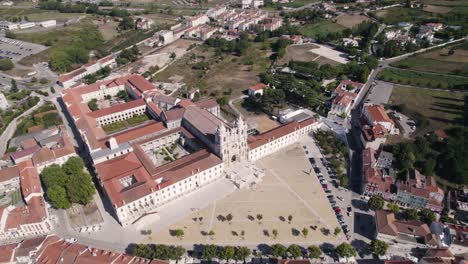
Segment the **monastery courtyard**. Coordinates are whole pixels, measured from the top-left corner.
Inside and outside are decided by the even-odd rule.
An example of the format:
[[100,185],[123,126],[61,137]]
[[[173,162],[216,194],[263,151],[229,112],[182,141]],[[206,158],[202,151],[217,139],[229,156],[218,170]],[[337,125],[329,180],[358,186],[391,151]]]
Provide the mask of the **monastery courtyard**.
[[[263,159],[256,162],[258,166],[267,170],[262,182],[253,189],[242,189],[234,192],[203,209],[193,212],[168,228],[153,231],[152,235],[146,236],[141,243],[190,244],[210,243],[219,245],[232,243],[248,245],[281,243],[286,244],[294,243],[307,245],[328,242],[333,243],[344,239],[341,235],[336,238],[333,234],[334,228],[339,226],[338,222],[314,172],[310,175],[311,166],[305,155],[301,145],[297,143]],[[173,230],[183,229],[185,235],[181,239],[173,236]],[[306,227],[309,231],[307,237],[303,236],[301,232]],[[233,215],[232,221],[222,220],[229,214]],[[279,232],[275,240],[273,233],[274,228]],[[213,236],[208,235],[210,230],[215,231]],[[258,214],[262,214],[262,220],[257,219]],[[288,223],[289,214],[294,218]]]

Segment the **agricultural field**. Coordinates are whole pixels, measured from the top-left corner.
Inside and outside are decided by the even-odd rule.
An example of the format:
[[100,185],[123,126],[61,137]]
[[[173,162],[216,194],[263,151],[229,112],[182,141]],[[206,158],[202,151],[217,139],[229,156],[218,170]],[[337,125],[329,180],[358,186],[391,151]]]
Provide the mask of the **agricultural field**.
[[[425,53],[418,54],[398,62],[392,64],[392,66],[404,69],[408,69],[418,71],[446,74],[462,75],[463,76],[468,77],[468,43],[464,43],[460,45],[457,45],[446,48],[433,50]],[[449,51],[453,50],[453,54]]]
[[446,7],[459,7],[463,6],[467,7],[468,6],[468,2],[465,0],[422,0],[421,2],[427,5],[448,6]]
[[48,49],[34,55],[26,57],[19,61],[22,64],[27,65],[31,65],[40,62],[49,61],[50,55],[57,51],[62,50],[70,44],[76,41],[79,36],[78,32],[84,29],[91,31],[91,30],[96,31],[96,27],[88,20],[83,20],[81,23],[65,27],[54,29],[50,31],[45,32],[25,33],[15,33],[16,39],[39,44],[51,47]]
[[402,7],[394,7],[386,9],[377,11],[372,13],[375,17],[381,21],[386,24],[396,24],[403,21],[407,22],[411,22],[415,23],[420,22],[434,16],[432,13],[426,12],[418,9],[414,9]]
[[443,14],[445,14],[451,11],[452,9],[452,7],[443,6],[433,5],[426,5],[423,7],[423,11],[434,13]]
[[45,20],[54,19],[60,22],[65,21],[73,17],[81,16],[86,16],[86,14],[66,13],[62,13],[54,11],[36,9],[34,8],[0,8],[0,18],[15,17],[27,18],[30,21],[36,22]]
[[365,16],[357,14],[345,14],[337,17],[337,21],[336,23],[344,27],[348,28],[352,28],[365,21],[369,20],[369,18]]
[[423,89],[399,85],[395,85],[389,103],[391,105],[400,105],[402,113],[417,121],[423,122],[423,126],[418,128],[415,135],[423,135],[427,132],[436,130],[437,129],[444,129],[454,125],[461,125],[463,122],[463,111],[464,93],[460,92],[454,92]]
[[321,35],[326,35],[327,33],[334,32],[339,32],[345,29],[345,27],[339,24],[326,20],[328,21],[323,21],[318,23],[312,24],[308,24],[300,27],[299,29],[300,31],[304,36],[313,38],[318,36]]
[[264,71],[270,65],[270,61],[269,57],[271,54],[269,49],[263,50],[262,43],[252,43],[243,56],[238,56],[222,54],[215,54],[215,50],[205,45],[198,46],[155,76],[156,80],[161,81],[169,81],[174,79],[178,79],[185,83],[188,87],[195,87],[200,88],[202,95],[208,95],[218,97],[225,95],[236,97],[242,95],[244,90],[258,82],[258,74]]
[[415,86],[432,88],[443,89],[465,90],[468,89],[468,77],[459,76],[453,75],[448,75],[425,72],[406,70],[395,68],[387,68],[379,73],[378,78],[385,81]]

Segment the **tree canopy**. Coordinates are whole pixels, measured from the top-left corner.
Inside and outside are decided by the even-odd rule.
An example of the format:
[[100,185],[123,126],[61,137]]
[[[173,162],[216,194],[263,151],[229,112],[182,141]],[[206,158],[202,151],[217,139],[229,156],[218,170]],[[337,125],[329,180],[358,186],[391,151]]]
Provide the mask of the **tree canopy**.
[[370,208],[371,209],[375,211],[375,210],[379,210],[383,208],[385,202],[383,198],[380,196],[376,196],[378,195],[374,196],[373,196],[369,199],[368,204]]
[[339,257],[353,257],[357,255],[357,253],[353,246],[345,242],[336,247],[336,252]]
[[372,253],[378,256],[382,256],[386,254],[388,248],[388,244],[386,242],[379,240],[376,239],[372,241],[370,245],[370,249]]

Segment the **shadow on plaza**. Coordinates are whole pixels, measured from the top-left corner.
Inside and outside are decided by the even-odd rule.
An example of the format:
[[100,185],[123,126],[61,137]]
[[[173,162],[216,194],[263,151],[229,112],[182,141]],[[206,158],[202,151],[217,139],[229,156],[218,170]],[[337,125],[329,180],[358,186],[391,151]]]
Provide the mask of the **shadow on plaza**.
[[361,212],[355,212],[354,217],[355,217],[354,222],[354,232],[358,234],[371,240],[374,239],[374,235],[375,225],[374,217],[370,214],[365,213]]

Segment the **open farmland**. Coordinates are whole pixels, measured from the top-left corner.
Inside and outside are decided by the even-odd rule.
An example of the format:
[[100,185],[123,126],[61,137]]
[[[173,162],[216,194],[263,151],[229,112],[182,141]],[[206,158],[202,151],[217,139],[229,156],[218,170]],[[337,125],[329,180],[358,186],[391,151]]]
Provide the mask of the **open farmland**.
[[230,95],[234,97],[240,96],[244,90],[258,82],[258,74],[264,71],[270,64],[270,51],[261,49],[261,43],[252,43],[243,56],[226,55],[226,54],[216,55],[214,49],[203,45],[197,47],[164,70],[156,75],[156,79],[162,81],[168,81],[173,78],[178,77],[189,87],[195,87],[200,88],[202,95],[210,95],[215,97],[219,97],[223,95]]
[[465,90],[468,89],[468,77],[465,77],[453,75],[447,75],[425,72],[409,70],[405,70],[396,68],[387,68],[379,73],[378,78],[385,81],[392,82],[400,84],[405,84],[415,86],[432,88],[445,89]]
[[331,32],[339,32],[345,29],[345,27],[336,23],[326,20],[328,21],[324,21],[312,24],[308,24],[299,27],[300,32],[304,35],[304,36],[313,38],[318,36],[321,35],[325,35]]
[[424,126],[418,128],[416,135],[422,135],[430,131],[447,128],[454,125],[461,125],[463,121],[463,103],[464,93],[432,90],[396,85],[393,89],[389,104],[394,105],[400,105],[402,109],[403,114],[407,115],[413,119],[418,120],[423,120]]
[[[464,44],[442,49],[433,50],[425,53],[418,54],[401,61],[392,64],[392,66],[405,69],[428,72],[459,75],[466,76],[468,77],[468,43],[464,43]],[[450,55],[449,51],[452,49],[454,53]]]
[[403,21],[410,22],[420,22],[429,18],[433,16],[431,13],[423,11],[418,9],[414,9],[402,7],[393,7],[386,9],[377,11],[372,13],[375,17],[381,21],[386,24],[396,24]]
[[337,17],[337,21],[336,23],[343,26],[347,28],[352,28],[365,21],[369,20],[369,18],[365,16],[357,14],[345,14]]
[[444,14],[450,12],[452,9],[452,7],[441,6],[433,5],[426,5],[423,7],[423,11],[434,13]]
[[54,19],[60,21],[65,21],[73,17],[81,16],[85,16],[85,14],[67,13],[61,13],[56,11],[42,10],[34,8],[0,8],[0,18],[5,18],[14,16],[23,18],[26,16],[29,21],[34,21],[34,22],[47,20]]

